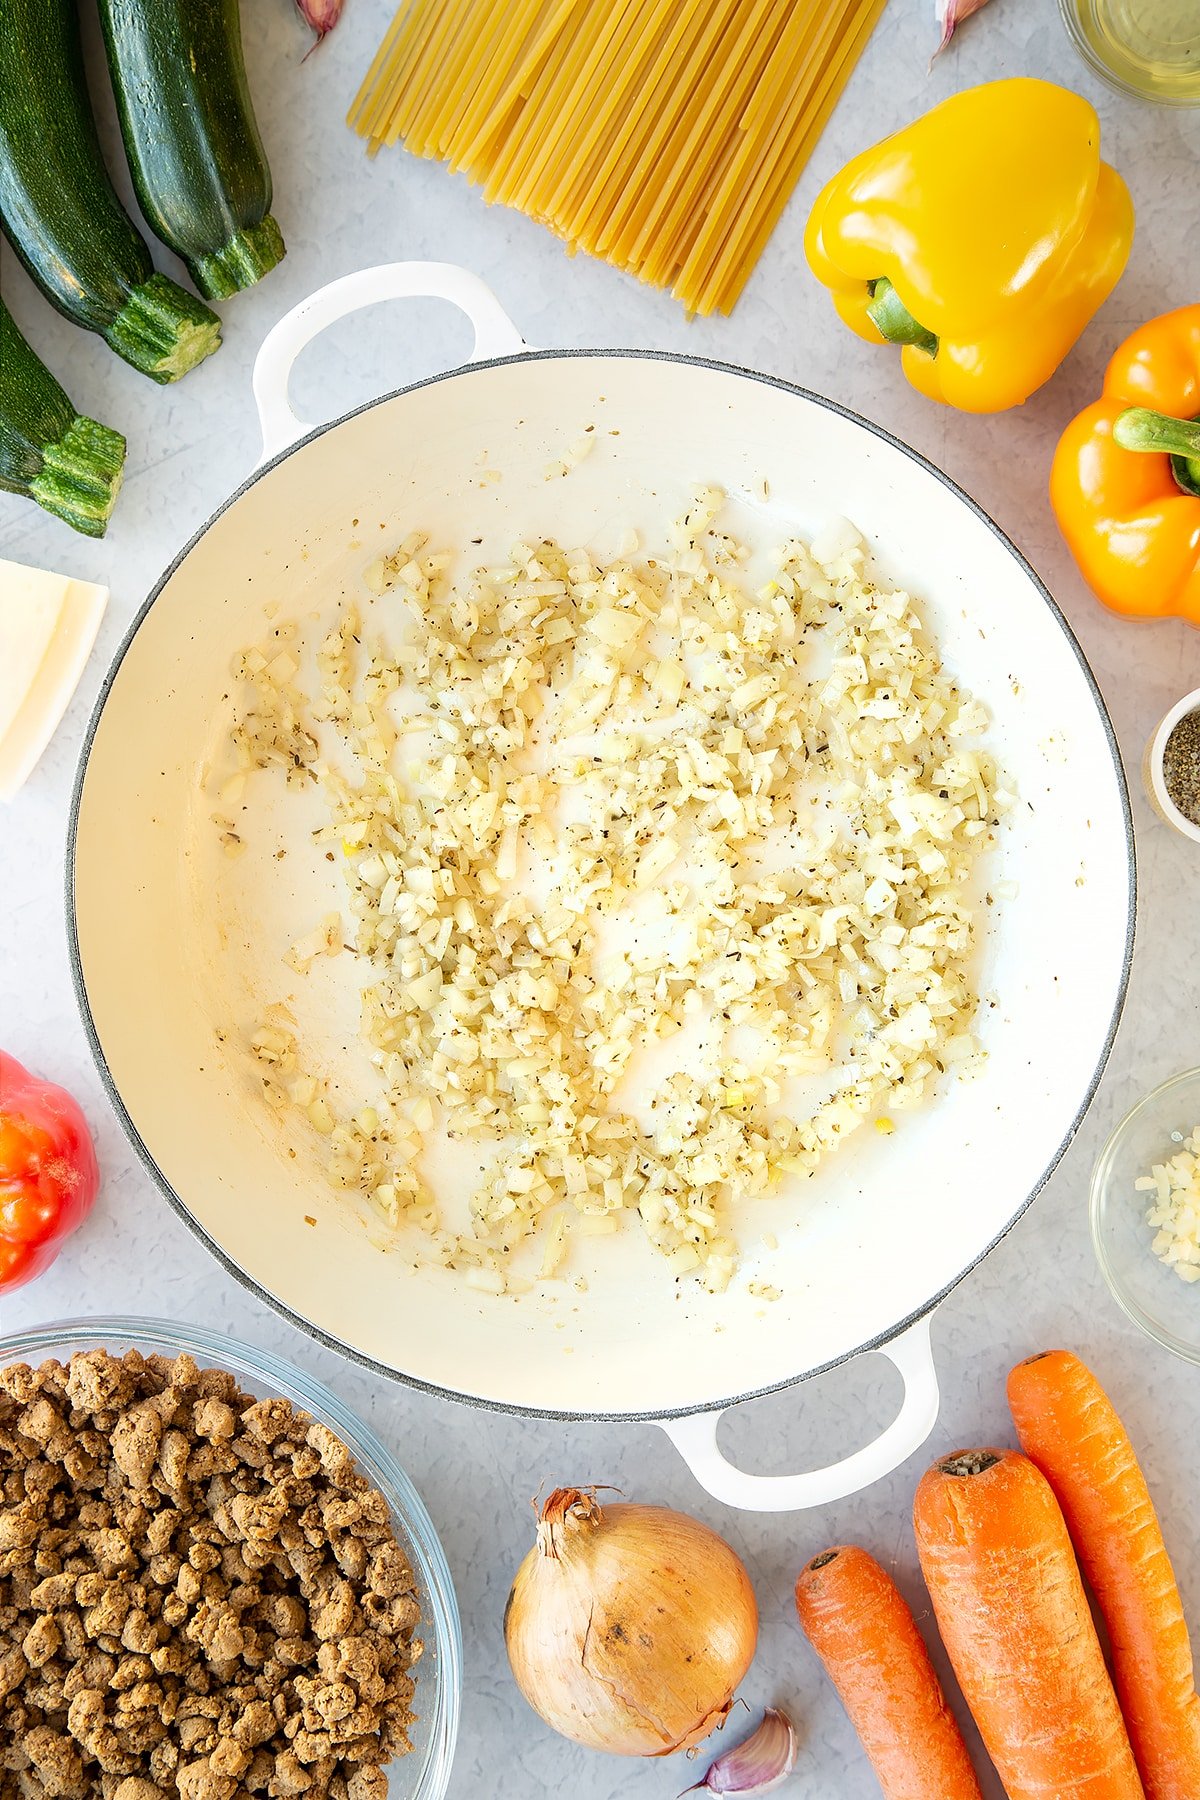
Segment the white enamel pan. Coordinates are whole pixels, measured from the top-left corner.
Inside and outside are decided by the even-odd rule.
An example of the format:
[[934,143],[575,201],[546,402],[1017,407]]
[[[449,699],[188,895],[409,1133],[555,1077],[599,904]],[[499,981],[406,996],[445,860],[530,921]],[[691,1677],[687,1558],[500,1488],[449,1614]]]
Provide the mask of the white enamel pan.
[[[659,1421],[710,1493],[737,1507],[786,1510],[827,1502],[869,1484],[911,1454],[932,1430],[939,1398],[928,1338],[932,1310],[1018,1219],[1064,1152],[1098,1083],[1124,997],[1131,951],[1135,871],[1127,795],[1114,737],[1092,675],[1061,613],[1022,557],[975,503],[911,450],[833,403],[778,380],[691,357],[637,352],[532,352],[478,279],[443,265],[401,263],[336,281],[290,313],[265,340],[253,379],[265,439],[262,464],[179,556],[142,609],[110,672],[88,733],[72,809],[68,908],[78,992],[95,1056],[130,1138],[170,1202],[235,1276],[313,1334],[385,1376],[484,1406],[540,1415]],[[630,524],[652,543],[704,483],[728,490],[735,530],[764,547],[846,516],[860,527],[882,572],[920,597],[951,669],[991,709],[991,742],[1020,798],[1005,827],[997,871],[1007,897],[988,908],[978,955],[986,1070],[975,1082],[953,1081],[888,1137],[866,1130],[804,1187],[749,1206],[742,1271],[720,1297],[674,1279],[634,1226],[576,1251],[568,1275],[516,1297],[478,1293],[324,1185],[311,1135],[266,1113],[241,1044],[263,1005],[290,992],[281,953],[342,897],[338,873],[311,844],[314,800],[279,809],[267,775],[247,787],[244,856],[220,860],[202,783],[228,729],[231,658],[264,634],[264,604],[320,622],[382,549],[417,527],[470,563],[500,559],[514,540],[545,536],[612,549]],[[476,329],[471,362],[316,428],[299,422],[288,405],[288,374],[302,346],[333,321],[379,299],[437,295],[464,309]],[[741,1473],[717,1449],[720,1410],[868,1350],[888,1355],[906,1383],[900,1414],[878,1439],[830,1469],[774,1479]],[[338,958],[306,1000],[329,1061],[357,1059],[352,958]],[[546,473],[592,424],[596,449],[564,480]]]

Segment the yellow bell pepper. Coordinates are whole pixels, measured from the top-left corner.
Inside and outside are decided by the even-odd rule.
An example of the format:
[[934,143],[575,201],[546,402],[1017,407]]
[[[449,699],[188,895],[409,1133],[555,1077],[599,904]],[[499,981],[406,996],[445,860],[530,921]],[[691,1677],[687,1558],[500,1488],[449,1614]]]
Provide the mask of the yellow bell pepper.
[[969,412],[995,412],[1021,403],[1050,377],[1123,273],[1133,236],[1133,208],[1125,183],[1099,156],[1100,121],[1081,96],[1041,80],[1019,78],[988,83],[953,96],[903,130],[855,158],[820,193],[807,224],[805,247],[810,265],[849,327],[867,341],[900,343],[906,377],[922,394]]

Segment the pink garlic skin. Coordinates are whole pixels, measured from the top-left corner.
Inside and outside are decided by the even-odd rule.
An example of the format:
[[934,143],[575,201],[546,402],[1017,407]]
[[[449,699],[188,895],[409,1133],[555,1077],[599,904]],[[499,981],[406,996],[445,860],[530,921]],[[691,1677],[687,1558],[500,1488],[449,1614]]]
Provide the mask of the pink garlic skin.
[[297,9],[316,34],[315,48],[338,23],[344,7],[344,0],[296,0]]
[[987,0],[938,0],[937,17],[941,27],[941,38],[930,60],[930,68],[949,44],[958,26],[987,4]]
[[779,1709],[767,1709],[758,1728],[744,1741],[716,1758],[702,1779],[685,1791],[690,1794],[702,1790],[721,1795],[749,1797],[766,1794],[781,1785],[794,1768],[798,1749],[797,1737],[790,1720]]

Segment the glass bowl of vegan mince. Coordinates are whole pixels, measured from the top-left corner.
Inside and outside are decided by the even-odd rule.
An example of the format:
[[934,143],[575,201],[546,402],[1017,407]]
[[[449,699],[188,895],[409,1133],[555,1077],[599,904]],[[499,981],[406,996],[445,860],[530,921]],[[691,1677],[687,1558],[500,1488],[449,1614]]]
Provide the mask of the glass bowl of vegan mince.
[[1144,781],[1149,798],[1159,816],[1182,836],[1200,844],[1200,687],[1178,700],[1163,717],[1147,745],[1143,765]]
[[[6,1372],[0,1404],[12,1400],[13,1376],[19,1364],[36,1371],[56,1362],[70,1374],[85,1358],[92,1367],[80,1370],[80,1390],[89,1379],[113,1378],[114,1372],[148,1369],[139,1392],[180,1383],[184,1398],[217,1390],[204,1379],[206,1371],[224,1372],[234,1379],[220,1391],[236,1388],[230,1407],[240,1422],[235,1428],[252,1441],[257,1428],[242,1402],[263,1403],[255,1408],[277,1422],[261,1432],[275,1455],[278,1442],[291,1433],[279,1430],[278,1420],[316,1427],[306,1441],[341,1459],[343,1446],[366,1485],[386,1502],[389,1540],[401,1550],[412,1577],[405,1585],[417,1602],[420,1615],[411,1635],[422,1647],[412,1661],[412,1690],[406,1733],[409,1749],[386,1760],[387,1800],[443,1800],[449,1783],[460,1712],[462,1681],[462,1643],[459,1616],[451,1577],[435,1528],[415,1488],[383,1442],[328,1389],[301,1370],[270,1353],[200,1326],[136,1317],[105,1317],[52,1323],[0,1336],[0,1369]],[[195,1504],[189,1512],[186,1501],[203,1493],[211,1506],[215,1497],[211,1482],[206,1489],[199,1465],[192,1464],[208,1426],[192,1438],[182,1420],[186,1411],[198,1419],[198,1403],[172,1414],[177,1427],[163,1432],[158,1460],[163,1463],[168,1439],[179,1439],[176,1449],[188,1452],[183,1474],[175,1485],[173,1506],[164,1509],[210,1546],[219,1541]],[[311,1483],[313,1506],[330,1525],[330,1545],[334,1544],[333,1516],[326,1503],[342,1495],[339,1535],[354,1534],[354,1526],[344,1518],[346,1500],[359,1492],[352,1475],[340,1474],[327,1494],[328,1483]],[[93,1489],[104,1494],[84,1467],[77,1489],[71,1473],[72,1492],[86,1500]],[[319,1538],[316,1518],[305,1514],[301,1528],[311,1556]],[[304,1638],[290,1640],[300,1648],[292,1674],[315,1674],[304,1659]],[[174,1373],[188,1357],[194,1365],[191,1381]],[[81,1397],[69,1417],[86,1422],[86,1408]],[[263,1586],[289,1592],[267,1570]],[[13,1441],[34,1451],[35,1440],[17,1435]],[[313,1800],[321,1785],[315,1781],[305,1792],[305,1800]],[[323,1629],[310,1607],[310,1622],[319,1637]],[[118,1429],[108,1433],[116,1462]],[[365,1640],[342,1637],[342,1648]],[[252,1483],[236,1479],[233,1483],[251,1492]],[[213,1664],[215,1672],[230,1674],[224,1664]],[[253,1623],[259,1612],[252,1610],[242,1615]],[[252,1769],[243,1779],[253,1792]],[[212,1506],[212,1525],[218,1522],[219,1508]],[[53,1395],[53,1381],[38,1392]],[[351,1792],[358,1792],[364,1777],[358,1776]],[[146,1580],[158,1580],[151,1563]],[[335,1575],[333,1568],[320,1571],[318,1586],[324,1574]],[[148,1546],[152,1530],[152,1521],[145,1526]],[[132,1411],[155,1405],[151,1398]],[[359,1682],[359,1700],[368,1693]],[[297,1490],[294,1503],[299,1506],[303,1497]],[[358,1678],[352,1673],[344,1678],[353,1684]],[[228,1680],[244,1678],[235,1671]],[[381,1542],[378,1532],[368,1541]],[[366,1516],[379,1517],[373,1507]],[[287,1629],[309,1631],[294,1624]],[[97,1376],[95,1364],[105,1365]],[[111,1404],[119,1403],[115,1389]],[[149,1371],[160,1378],[150,1382]],[[268,1800],[264,1792],[254,1800]]]
[[1200,1067],[1175,1074],[1143,1097],[1118,1124],[1097,1160],[1091,1187],[1091,1224],[1095,1254],[1112,1293],[1129,1318],[1161,1346],[1194,1363],[1200,1363]]

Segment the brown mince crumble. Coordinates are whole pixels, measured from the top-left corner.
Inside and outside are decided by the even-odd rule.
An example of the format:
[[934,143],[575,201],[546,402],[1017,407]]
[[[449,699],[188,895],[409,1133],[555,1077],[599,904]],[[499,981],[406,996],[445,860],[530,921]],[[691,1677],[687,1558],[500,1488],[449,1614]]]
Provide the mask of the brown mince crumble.
[[253,1400],[229,1373],[133,1350],[120,1359],[102,1351],[0,1370],[0,1800],[247,1800],[250,1796],[385,1800],[389,1759],[408,1750],[419,1612],[412,1569],[391,1528],[386,1500],[363,1477],[340,1438],[283,1399]]

